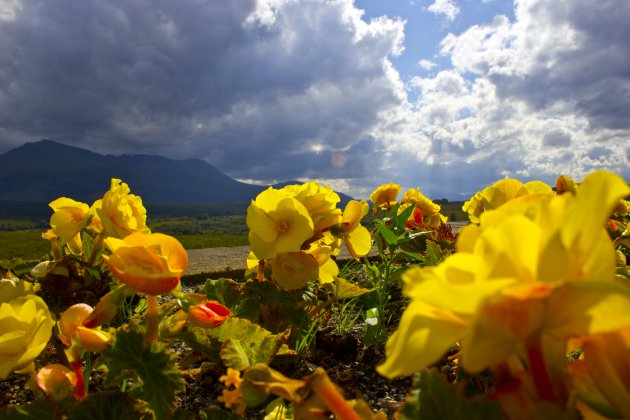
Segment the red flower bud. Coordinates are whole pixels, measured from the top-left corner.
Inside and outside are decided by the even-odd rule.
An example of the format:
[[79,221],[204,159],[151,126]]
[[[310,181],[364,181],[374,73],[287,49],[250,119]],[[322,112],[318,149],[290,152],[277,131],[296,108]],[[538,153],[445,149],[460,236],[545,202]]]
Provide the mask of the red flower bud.
[[221,325],[230,314],[230,310],[216,301],[207,301],[207,302],[190,307],[189,312],[189,318],[191,323],[198,326],[206,328],[215,328]]

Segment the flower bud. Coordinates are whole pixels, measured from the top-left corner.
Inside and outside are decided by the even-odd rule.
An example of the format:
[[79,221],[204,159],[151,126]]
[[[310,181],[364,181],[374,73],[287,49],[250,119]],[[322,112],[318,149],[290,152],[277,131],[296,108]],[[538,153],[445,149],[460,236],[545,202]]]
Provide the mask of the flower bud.
[[216,301],[208,301],[204,303],[190,307],[189,314],[190,322],[198,326],[206,328],[215,328],[221,325],[230,314],[230,310]]
[[168,337],[172,337],[178,334],[185,328],[188,323],[189,318],[189,314],[183,311],[184,310],[180,310],[174,314],[170,316],[162,323],[161,328],[161,335]]
[[67,367],[60,364],[49,364],[39,370],[36,376],[36,381],[40,389],[49,397],[54,401],[58,402],[61,401],[70,395],[74,390],[77,380],[75,374],[69,369]]

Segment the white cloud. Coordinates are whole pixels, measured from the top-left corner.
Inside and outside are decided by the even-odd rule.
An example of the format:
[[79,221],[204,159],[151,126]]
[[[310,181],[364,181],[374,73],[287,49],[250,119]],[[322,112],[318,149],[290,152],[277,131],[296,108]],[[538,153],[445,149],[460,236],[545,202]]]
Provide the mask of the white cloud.
[[430,70],[437,66],[437,64],[429,60],[425,59],[421,59],[418,64],[419,64],[420,67],[425,70]]
[[435,0],[435,2],[428,6],[428,10],[433,13],[437,15],[443,15],[448,21],[452,21],[456,18],[460,11],[460,10],[456,3],[452,0]]

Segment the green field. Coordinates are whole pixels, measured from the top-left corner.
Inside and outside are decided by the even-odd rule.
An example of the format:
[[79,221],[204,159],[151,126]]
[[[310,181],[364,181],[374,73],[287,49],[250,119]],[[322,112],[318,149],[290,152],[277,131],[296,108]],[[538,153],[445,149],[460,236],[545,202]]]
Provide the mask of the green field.
[[[192,249],[235,246],[248,245],[247,228],[244,215],[236,216],[210,216],[194,218],[188,217],[154,219],[156,220],[148,222],[152,232],[159,232],[171,235],[177,238],[186,249]],[[47,229],[47,223],[15,219],[0,219],[0,260],[9,259],[16,257],[27,260],[40,259],[51,251],[49,242],[41,238],[41,233]]]
[[[204,215],[152,218],[147,222],[152,232],[159,232],[174,236],[182,243],[185,249],[194,249],[219,247],[240,246],[248,244],[247,235],[248,230],[245,219],[245,214],[218,216]],[[0,219],[0,260],[18,257],[26,260],[39,259],[46,255],[50,250],[50,244],[45,240],[41,238],[41,233],[48,229],[48,220],[24,220],[13,218]],[[441,202],[442,214],[446,215],[450,221],[460,221],[467,220],[466,214],[461,210],[462,202]],[[371,217],[367,217],[365,221],[369,226]]]

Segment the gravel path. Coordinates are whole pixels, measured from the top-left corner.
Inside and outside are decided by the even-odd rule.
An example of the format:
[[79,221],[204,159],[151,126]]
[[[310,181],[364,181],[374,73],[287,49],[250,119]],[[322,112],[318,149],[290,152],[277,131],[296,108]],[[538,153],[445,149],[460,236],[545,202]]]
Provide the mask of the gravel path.
[[[189,262],[185,275],[192,276],[207,273],[214,273],[227,272],[237,270],[245,270],[246,266],[246,261],[249,250],[249,246],[240,246],[236,247],[227,247],[199,249],[188,250]],[[342,246],[338,259],[342,260],[351,258],[345,247]],[[454,222],[452,224],[454,233],[466,223],[460,222]],[[375,255],[376,251],[376,247],[373,248],[369,255]]]

